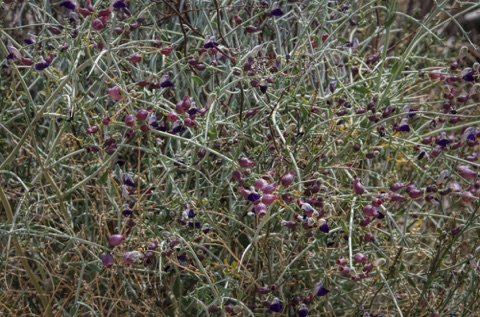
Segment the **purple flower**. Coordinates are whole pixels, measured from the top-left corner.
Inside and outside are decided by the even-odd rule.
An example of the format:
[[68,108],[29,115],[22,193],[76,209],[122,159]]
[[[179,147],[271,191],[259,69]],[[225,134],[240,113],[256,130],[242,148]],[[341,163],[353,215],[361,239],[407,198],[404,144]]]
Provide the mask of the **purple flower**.
[[123,184],[128,186],[131,187],[136,187],[136,186],[135,182],[134,182],[132,177],[127,173],[125,173],[124,176]]
[[468,82],[474,82],[475,80],[474,74],[474,70],[471,68],[467,68],[462,71],[462,76],[463,80],[467,81]]
[[445,147],[452,142],[446,137],[446,133],[444,131],[441,136],[436,140],[436,145],[440,146],[441,147]]
[[314,288],[314,294],[321,297],[327,295],[330,291],[327,289],[323,287],[323,282],[320,282],[316,284]]
[[170,74],[167,73],[162,76],[160,86],[163,88],[173,87],[175,85],[169,80]]
[[203,47],[207,49],[212,49],[219,45],[217,44],[219,43],[215,42],[215,37],[213,36],[207,35],[205,38],[204,44]]
[[329,227],[327,223],[324,219],[320,219],[320,223],[321,223],[319,227],[319,230],[325,233],[329,233]]
[[125,217],[131,218],[133,215],[133,211],[130,209],[125,209],[124,211],[123,209],[122,215]]
[[34,67],[37,71],[41,71],[45,69],[50,66],[50,64],[44,60],[43,59],[42,57],[41,61],[35,64]]
[[60,5],[70,10],[75,10],[76,6],[76,1],[63,1]]
[[35,36],[29,32],[24,40],[25,43],[29,45],[31,45],[35,43]]
[[309,312],[309,311],[306,305],[302,303],[300,306],[300,308],[298,310],[298,316],[300,317],[304,317],[308,316]]
[[281,312],[283,308],[283,305],[278,298],[274,298],[274,300],[270,303],[269,307],[270,311],[275,312]]
[[282,8],[276,8],[278,9],[274,9],[271,11],[271,15],[274,16],[282,16],[284,14],[282,10],[280,9]]
[[261,197],[261,195],[255,192],[253,192],[249,194],[247,199],[252,202],[254,202],[260,199]]
[[116,0],[118,1],[112,1],[111,5],[113,9],[117,10],[121,9],[126,8],[126,3],[125,5],[124,1],[120,1]]
[[410,128],[408,124],[408,120],[407,118],[403,118],[399,124],[397,128],[397,131],[402,132],[410,132]]

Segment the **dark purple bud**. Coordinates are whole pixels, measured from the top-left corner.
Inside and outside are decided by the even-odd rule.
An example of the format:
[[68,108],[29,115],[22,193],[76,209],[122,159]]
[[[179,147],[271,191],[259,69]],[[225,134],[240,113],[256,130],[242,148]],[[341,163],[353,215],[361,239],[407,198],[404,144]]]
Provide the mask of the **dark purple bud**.
[[390,186],[390,190],[394,192],[399,190],[405,187],[407,185],[404,183],[395,183]]
[[298,311],[298,317],[307,317],[309,313],[309,311],[306,305],[302,303],[299,308]]

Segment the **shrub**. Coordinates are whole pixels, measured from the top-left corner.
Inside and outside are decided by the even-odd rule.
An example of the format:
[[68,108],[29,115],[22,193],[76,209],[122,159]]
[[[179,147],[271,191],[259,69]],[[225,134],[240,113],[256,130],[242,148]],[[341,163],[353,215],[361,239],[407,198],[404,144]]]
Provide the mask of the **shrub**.
[[470,53],[475,50],[463,31],[452,45],[444,46],[446,24],[473,7],[449,8],[446,2],[434,6],[427,16],[410,16],[397,9],[397,1],[286,1],[277,4],[266,1],[88,1],[26,2],[21,7],[42,24],[17,26],[30,33],[19,39],[12,27],[1,29],[2,43],[0,158],[2,218],[2,310],[9,315],[145,315],[308,316],[437,316],[448,314],[471,316],[478,309],[478,199],[480,192],[478,173],[478,65]]

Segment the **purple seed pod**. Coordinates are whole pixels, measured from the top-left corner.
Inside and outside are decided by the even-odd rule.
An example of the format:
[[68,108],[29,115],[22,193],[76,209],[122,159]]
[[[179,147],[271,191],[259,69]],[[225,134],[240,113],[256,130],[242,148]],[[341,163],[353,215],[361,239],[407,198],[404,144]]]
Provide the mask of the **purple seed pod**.
[[92,126],[86,129],[86,134],[94,134],[98,132],[99,130],[98,126],[94,125],[95,126]]
[[359,224],[361,225],[359,226],[365,227],[373,221],[373,217],[366,217],[362,219]]
[[271,204],[276,200],[277,200],[277,196],[272,194],[264,194],[262,198],[262,202],[266,205],[270,205]]
[[254,188],[258,190],[261,190],[264,186],[268,185],[268,182],[264,179],[262,178],[260,178],[256,180],[254,184]]
[[355,193],[355,194],[362,195],[365,191],[363,184],[356,178],[353,181],[353,189]]
[[375,207],[380,207],[383,203],[384,202],[381,198],[377,197],[376,197],[372,199],[372,205]]
[[246,26],[245,29],[247,33],[256,33],[261,31],[261,27],[260,26],[248,25],[250,26]]
[[107,92],[112,98],[113,99],[117,101],[122,99],[124,97],[122,97],[120,88],[117,86],[107,89]]
[[124,121],[127,126],[132,127],[135,125],[135,119],[133,115],[131,114],[130,114],[125,117]]
[[372,263],[368,263],[370,264],[365,265],[362,270],[364,272],[369,272],[373,270],[374,266],[374,264]]
[[242,184],[244,183],[244,180],[240,171],[236,170],[232,172],[232,178],[239,183]]
[[259,203],[255,205],[256,206],[252,208],[259,217],[263,217],[267,215],[267,206],[263,203]]
[[124,263],[127,264],[133,264],[141,260],[143,261],[144,255],[142,252],[138,251],[129,251],[131,252],[126,252],[123,257]]
[[323,286],[323,282],[317,282],[314,288],[314,295],[321,297],[327,295],[330,291]]
[[363,207],[363,212],[366,217],[373,217],[374,215],[375,210],[376,212],[376,207],[375,209],[372,205],[367,205]]
[[396,193],[392,193],[390,196],[391,201],[398,202],[404,201],[407,199],[404,196]]
[[278,186],[277,182],[272,184],[267,184],[267,185],[262,187],[261,190],[262,190],[264,194],[271,194],[275,191]]
[[338,267],[338,272],[339,270],[340,275],[345,276],[349,276],[351,271],[349,267],[345,266],[344,267],[343,265]]
[[291,170],[290,172],[281,177],[281,184],[285,187],[286,187],[290,186],[293,181],[295,175]]
[[99,31],[105,28],[105,25],[101,18],[96,18],[98,19],[93,20],[91,24],[91,25],[94,30]]
[[425,145],[427,145],[431,144],[433,140],[433,136],[428,136],[430,137],[427,137],[421,140],[421,143]]
[[353,260],[358,263],[366,263],[368,260],[367,256],[365,256],[365,255],[361,253],[358,253],[353,256]]
[[369,242],[374,242],[375,238],[374,239],[374,234],[370,232],[366,232],[368,233],[365,233],[364,238],[363,237],[364,242],[368,243]]
[[457,171],[463,178],[468,179],[472,179],[476,177],[477,177],[477,173],[468,166],[464,165],[460,165],[458,166],[457,167]]
[[289,229],[295,229],[295,228],[297,224],[295,221],[290,221],[292,220],[286,221],[287,220],[282,220],[281,223],[281,225],[287,227]]
[[417,199],[421,197],[423,197],[424,193],[424,192],[425,191],[421,190],[415,188],[408,192],[408,195],[413,199]]
[[335,261],[337,265],[345,265],[347,264],[347,260],[344,258],[340,258]]
[[108,116],[102,119],[102,123],[103,125],[107,125],[111,122],[111,118]]
[[243,157],[238,159],[238,162],[241,167],[253,167],[255,165],[254,161],[251,160],[245,157]]
[[109,244],[112,246],[117,246],[121,244],[126,237],[126,234],[114,234],[109,237]]
[[114,258],[112,254],[108,253],[103,255],[102,254],[101,260],[102,264],[107,268],[111,268],[114,264]]

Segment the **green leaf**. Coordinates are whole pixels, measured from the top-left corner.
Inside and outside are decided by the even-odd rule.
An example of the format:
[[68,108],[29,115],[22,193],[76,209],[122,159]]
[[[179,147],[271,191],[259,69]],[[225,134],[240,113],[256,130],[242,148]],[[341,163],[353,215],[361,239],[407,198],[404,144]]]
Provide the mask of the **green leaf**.
[[200,78],[197,76],[193,76],[191,77],[194,82],[200,85],[204,85],[204,81]]
[[370,90],[365,87],[361,86],[354,86],[353,89],[354,90],[362,94],[369,94],[371,93]]
[[390,17],[389,16],[385,22],[385,27],[389,27],[393,24],[395,17],[395,16],[393,13]]
[[106,184],[106,183],[108,179],[109,170],[108,172],[108,169],[105,173],[104,172],[100,178],[98,178],[97,183],[101,185]]

